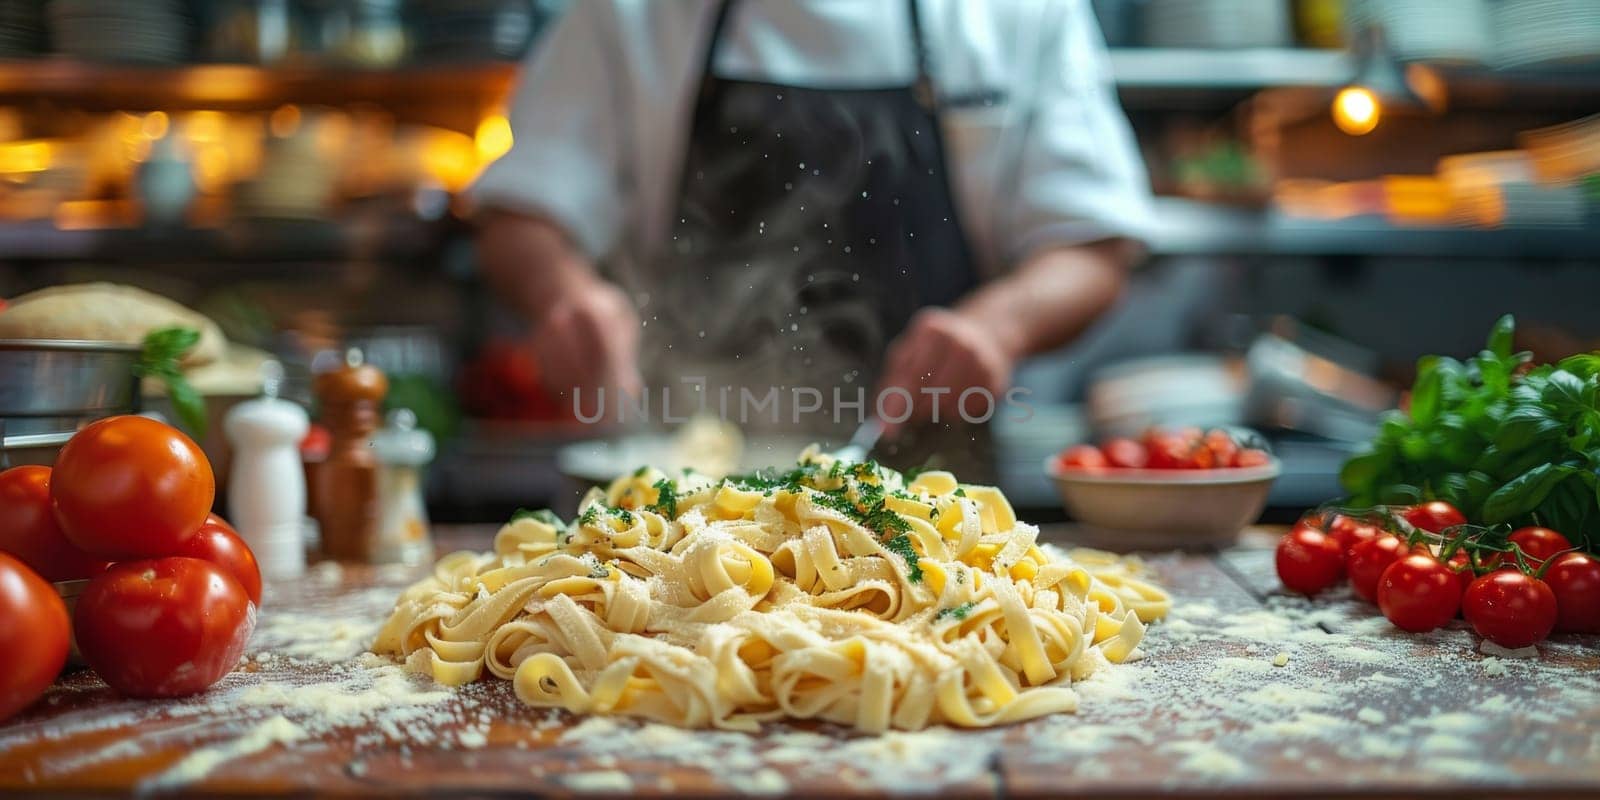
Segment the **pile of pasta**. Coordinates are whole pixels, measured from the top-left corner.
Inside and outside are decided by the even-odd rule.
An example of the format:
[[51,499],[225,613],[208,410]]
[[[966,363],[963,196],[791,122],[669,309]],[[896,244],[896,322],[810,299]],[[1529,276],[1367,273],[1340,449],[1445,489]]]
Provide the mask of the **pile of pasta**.
[[949,472],[925,472],[910,480],[875,463],[844,464],[809,449],[791,472],[720,479],[643,468],[585,496],[578,519],[568,524],[548,512],[522,513],[497,533],[491,553],[458,552],[441,558],[431,576],[405,590],[373,649],[403,658],[408,668],[454,686],[490,675],[509,680],[523,703],[581,714],[625,714],[683,726],[751,730],[772,719],[820,719],[870,732],[937,725],[992,726],[1077,709],[1073,684],[1109,664],[1134,658],[1146,624],[1168,612],[1171,597],[1145,578],[1138,562],[1084,549],[1053,557],[1037,545],[1038,528],[1017,520],[1003,493],[992,487],[960,484]]

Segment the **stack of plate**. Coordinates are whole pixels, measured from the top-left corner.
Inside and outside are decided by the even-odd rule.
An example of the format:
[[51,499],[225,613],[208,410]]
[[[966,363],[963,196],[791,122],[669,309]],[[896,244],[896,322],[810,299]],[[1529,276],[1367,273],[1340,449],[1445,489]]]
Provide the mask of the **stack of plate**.
[[1389,50],[1401,61],[1434,61],[1470,63],[1484,63],[1493,51],[1494,42],[1486,0],[1354,0],[1347,8],[1347,15],[1353,29],[1375,26],[1383,30]]
[[1493,6],[1492,17],[1495,32],[1494,63],[1500,67],[1521,67],[1539,64],[1580,63],[1600,60],[1600,4],[1592,0],[1501,0]]
[[122,62],[172,63],[185,59],[188,49],[188,19],[182,0],[49,0],[49,17],[55,48],[58,52],[86,60]]
[[538,27],[541,16],[533,0],[412,0],[407,9],[412,36],[414,58],[426,61],[449,61],[520,58],[529,46]]
[[1286,47],[1294,43],[1288,0],[1150,0],[1144,12],[1144,32],[1148,46],[1208,48]]
[[27,58],[42,51],[45,39],[45,29],[43,17],[43,0],[0,0],[0,58]]

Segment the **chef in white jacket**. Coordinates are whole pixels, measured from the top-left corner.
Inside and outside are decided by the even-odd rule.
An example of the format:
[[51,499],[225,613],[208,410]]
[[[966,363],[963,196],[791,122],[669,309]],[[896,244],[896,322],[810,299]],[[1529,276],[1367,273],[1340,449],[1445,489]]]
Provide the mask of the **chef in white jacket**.
[[1003,395],[1018,359],[1062,345],[1088,326],[1117,297],[1147,221],[1148,185],[1129,126],[1116,101],[1103,41],[1086,0],[576,0],[529,57],[510,109],[515,146],[481,176],[472,193],[481,213],[481,261],[498,294],[530,319],[548,386],[561,394],[607,386],[635,392],[659,365],[722,360],[747,380],[759,375],[779,382],[905,389],[884,394],[888,417],[955,422],[957,395],[970,386]]

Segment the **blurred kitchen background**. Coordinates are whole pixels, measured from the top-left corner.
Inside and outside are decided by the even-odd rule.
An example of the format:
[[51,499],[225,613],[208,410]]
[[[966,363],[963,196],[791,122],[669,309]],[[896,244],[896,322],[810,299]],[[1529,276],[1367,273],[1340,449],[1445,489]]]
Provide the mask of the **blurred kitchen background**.
[[[1119,92],[1136,128],[1158,195],[1159,232],[1123,306],[1084,342],[1029,364],[1021,377],[1038,416],[1024,425],[997,424],[1005,490],[1032,516],[1061,515],[1039,464],[1064,444],[1156,423],[1242,423],[1270,433],[1287,470],[1272,496],[1275,509],[1298,509],[1336,494],[1335,469],[1407,381],[1419,353],[1473,353],[1498,314],[1517,314],[1521,345],[1546,358],[1600,346],[1600,1],[1590,0],[1096,0]],[[0,0],[0,298],[59,283],[104,280],[150,288],[210,315],[239,348],[234,369],[203,384],[217,409],[260,388],[254,364],[268,352],[288,366],[287,394],[307,398],[312,364],[353,345],[392,376],[389,405],[409,407],[441,445],[426,484],[435,520],[502,520],[516,506],[563,505],[573,490],[554,456],[563,445],[595,433],[540,391],[537,364],[479,281],[459,192],[512,142],[503,106],[519,59],[564,8],[561,0]]]

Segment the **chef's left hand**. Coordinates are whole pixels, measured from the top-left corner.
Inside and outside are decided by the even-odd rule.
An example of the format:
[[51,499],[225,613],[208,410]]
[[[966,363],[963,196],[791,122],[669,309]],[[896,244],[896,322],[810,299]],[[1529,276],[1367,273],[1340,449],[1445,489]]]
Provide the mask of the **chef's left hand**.
[[[903,333],[890,346],[876,397],[881,397],[886,436],[893,437],[899,429],[912,422],[956,423],[962,420],[958,404],[961,393],[972,387],[990,392],[997,406],[1008,388],[1017,358],[1004,343],[1007,338],[973,314],[941,308],[928,308],[918,312]],[[967,406],[971,415],[983,415],[989,408],[987,402],[972,397]],[[906,414],[905,396],[898,392],[883,394],[896,389],[903,390],[913,398],[908,421],[892,422]]]

